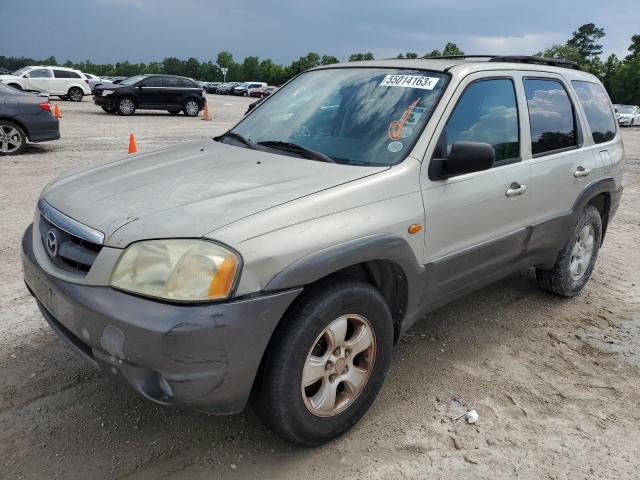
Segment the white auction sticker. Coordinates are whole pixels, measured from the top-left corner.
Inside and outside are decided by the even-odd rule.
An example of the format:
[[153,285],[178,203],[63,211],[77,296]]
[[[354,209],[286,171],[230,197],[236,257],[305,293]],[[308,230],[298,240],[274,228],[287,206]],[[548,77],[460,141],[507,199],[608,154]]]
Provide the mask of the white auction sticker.
[[420,89],[431,90],[435,87],[439,80],[439,78],[428,77],[417,75],[404,75],[394,74],[392,75],[386,75],[385,77],[379,86],[388,86],[410,88],[416,88]]

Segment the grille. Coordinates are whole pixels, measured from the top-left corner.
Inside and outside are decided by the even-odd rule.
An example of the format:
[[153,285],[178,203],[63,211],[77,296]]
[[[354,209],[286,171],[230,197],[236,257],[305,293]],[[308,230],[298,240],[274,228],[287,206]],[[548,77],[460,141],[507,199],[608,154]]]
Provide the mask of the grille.
[[[89,242],[62,230],[41,215],[39,227],[41,238],[46,251],[50,258],[58,267],[67,271],[78,273],[85,275],[89,271],[102,247],[100,245]],[[55,242],[55,248],[49,243]]]

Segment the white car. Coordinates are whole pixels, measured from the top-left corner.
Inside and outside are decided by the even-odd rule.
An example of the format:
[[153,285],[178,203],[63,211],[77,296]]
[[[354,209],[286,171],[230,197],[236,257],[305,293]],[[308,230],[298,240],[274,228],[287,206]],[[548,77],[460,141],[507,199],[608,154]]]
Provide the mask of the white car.
[[89,73],[83,72],[82,73],[82,74],[87,81],[89,85],[91,92],[93,93],[95,86],[100,85],[107,84],[111,84],[112,82],[103,79],[95,75]]
[[626,105],[614,105],[615,110],[617,119],[620,126],[631,126],[640,125],[640,107],[636,106]]
[[52,96],[59,96],[60,98],[78,102],[82,100],[84,95],[91,95],[91,90],[87,80],[80,71],[71,68],[52,66],[28,66],[20,69],[9,75],[0,75],[0,82],[21,90],[32,91],[45,92]]

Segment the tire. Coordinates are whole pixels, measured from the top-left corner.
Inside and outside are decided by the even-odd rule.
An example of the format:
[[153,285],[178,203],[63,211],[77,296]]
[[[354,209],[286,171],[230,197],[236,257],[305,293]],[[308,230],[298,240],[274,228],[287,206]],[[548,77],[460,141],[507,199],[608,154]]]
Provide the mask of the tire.
[[102,110],[107,113],[115,113],[115,108],[113,107],[101,106]]
[[[587,283],[595,265],[602,239],[602,221],[598,211],[593,205],[587,205],[582,212],[565,245],[560,252],[555,264],[551,270],[536,269],[536,277],[539,286],[543,289],[565,297],[575,297]],[[590,243],[592,248],[587,248]]]
[[[265,354],[253,390],[252,403],[257,414],[265,424],[284,439],[302,446],[317,446],[341,435],[358,422],[374,401],[383,383],[390,363],[393,339],[393,327],[390,311],[381,294],[369,284],[348,279],[333,279],[312,287],[299,298],[284,318],[274,334]],[[336,332],[346,332],[346,343],[332,342],[327,329],[331,324]],[[350,353],[349,345],[355,350],[368,344],[364,341],[353,344],[356,335],[363,340],[366,336],[371,346],[360,353]],[[337,392],[338,397],[328,395],[329,401],[323,402],[323,392]],[[312,357],[316,359],[316,369],[304,367]],[[303,374],[308,377],[307,387],[303,389]],[[351,378],[358,380],[359,387],[352,387]],[[351,326],[351,330],[339,327],[345,323]],[[314,383],[315,375],[321,375]]]
[[178,115],[180,112],[180,110],[168,110],[168,112],[172,115]]
[[127,116],[133,115],[136,109],[136,105],[134,100],[130,97],[124,96],[118,99],[116,103],[116,110],[119,114]]
[[18,84],[12,83],[10,83],[7,85],[13,88],[21,91],[23,90],[21,86]]
[[194,117],[198,115],[200,111],[200,106],[198,102],[194,99],[190,99],[186,100],[183,106],[183,111],[185,115],[190,117]]
[[77,102],[81,102],[83,98],[84,94],[82,90],[80,88],[76,87],[71,87],[68,92],[67,97],[70,101]]
[[7,120],[0,120],[0,156],[11,155],[16,155],[21,153],[25,149],[27,141],[27,137],[24,130],[18,125]]

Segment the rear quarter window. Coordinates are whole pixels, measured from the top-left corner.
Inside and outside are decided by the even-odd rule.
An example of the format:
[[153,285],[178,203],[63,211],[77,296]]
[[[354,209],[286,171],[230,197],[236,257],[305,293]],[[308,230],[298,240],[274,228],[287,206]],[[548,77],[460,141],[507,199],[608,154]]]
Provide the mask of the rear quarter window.
[[562,83],[556,80],[548,79],[524,79],[524,85],[529,115],[533,155],[540,155],[577,146],[576,123],[574,109],[567,92]]
[[575,90],[580,103],[586,115],[592,134],[593,139],[595,143],[601,143],[609,141],[615,137],[616,131],[616,122],[606,90],[600,84],[584,81],[572,81],[572,85]]

